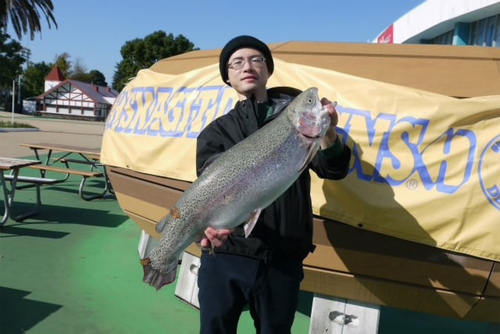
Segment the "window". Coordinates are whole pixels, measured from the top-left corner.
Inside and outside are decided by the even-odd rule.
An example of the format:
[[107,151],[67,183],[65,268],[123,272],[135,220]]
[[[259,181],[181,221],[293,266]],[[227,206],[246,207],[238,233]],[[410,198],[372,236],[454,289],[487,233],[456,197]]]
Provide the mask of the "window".
[[493,46],[493,41],[496,28],[496,16],[492,16],[488,18],[487,25],[485,43],[486,46]]
[[494,47],[500,47],[500,15],[497,15],[496,18],[496,29],[495,36],[492,45]]
[[481,46],[485,46],[485,42],[486,24],[486,19],[484,19],[479,21],[477,36],[476,40],[474,44],[474,45]]
[[471,25],[470,30],[469,45],[474,45],[476,37],[477,37],[477,22],[473,22]]
[[448,45],[452,45],[453,43],[454,30],[451,30],[441,35],[437,36],[429,41],[429,44],[435,44]]

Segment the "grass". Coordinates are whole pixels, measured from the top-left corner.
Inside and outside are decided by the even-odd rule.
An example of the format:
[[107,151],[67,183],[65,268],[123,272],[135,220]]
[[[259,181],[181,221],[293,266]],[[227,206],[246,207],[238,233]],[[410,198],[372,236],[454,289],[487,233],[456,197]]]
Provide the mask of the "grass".
[[1,121],[0,119],[0,128],[37,128],[33,126],[25,123],[21,123],[17,122],[12,123],[11,121]]

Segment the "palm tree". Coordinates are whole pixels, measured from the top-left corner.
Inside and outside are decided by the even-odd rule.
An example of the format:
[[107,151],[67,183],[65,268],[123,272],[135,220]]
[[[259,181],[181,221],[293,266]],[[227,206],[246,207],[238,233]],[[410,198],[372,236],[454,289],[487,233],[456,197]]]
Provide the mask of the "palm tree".
[[31,40],[33,40],[36,32],[41,32],[40,12],[44,15],[47,21],[49,28],[51,28],[51,21],[57,29],[57,23],[53,15],[53,11],[54,7],[51,0],[0,0],[0,29],[5,29],[9,18],[15,33],[20,38],[29,31]]

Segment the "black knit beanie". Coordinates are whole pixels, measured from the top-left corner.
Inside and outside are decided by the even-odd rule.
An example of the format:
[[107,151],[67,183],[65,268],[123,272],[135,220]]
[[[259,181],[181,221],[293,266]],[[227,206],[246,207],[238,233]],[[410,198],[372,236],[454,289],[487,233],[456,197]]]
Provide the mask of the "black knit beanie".
[[231,85],[227,82],[228,78],[228,74],[227,69],[228,62],[232,54],[238,50],[244,48],[249,48],[257,50],[261,52],[265,58],[268,71],[270,76],[273,72],[274,68],[274,64],[272,55],[270,50],[268,46],[260,40],[250,36],[243,35],[234,38],[227,43],[222,50],[220,55],[219,62],[220,73],[223,81],[230,86]]

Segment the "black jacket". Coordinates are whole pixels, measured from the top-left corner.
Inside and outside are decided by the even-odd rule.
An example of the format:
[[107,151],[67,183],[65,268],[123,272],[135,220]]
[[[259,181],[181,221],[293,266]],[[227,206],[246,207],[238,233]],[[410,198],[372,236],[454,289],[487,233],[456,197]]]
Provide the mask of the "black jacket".
[[[270,261],[274,259],[288,259],[303,260],[314,247],[312,243],[312,205],[310,196],[311,182],[309,171],[307,168],[293,185],[272,204],[262,211],[257,223],[249,237],[245,238],[242,228],[237,228],[221,248],[214,249],[218,252],[225,252],[234,253]],[[238,101],[233,109],[225,115],[218,118],[209,124],[200,134],[197,140],[197,168],[198,174],[207,160],[212,157],[225,151],[258,130],[258,107],[254,97],[243,101]],[[324,178],[337,180],[345,177],[348,171],[351,152],[346,145],[342,152],[334,158],[328,158],[320,154],[316,154],[309,166],[320,178]],[[272,101],[274,109],[274,115],[265,122],[272,121],[289,103],[301,91],[291,88],[280,87],[268,90],[268,97]]]

